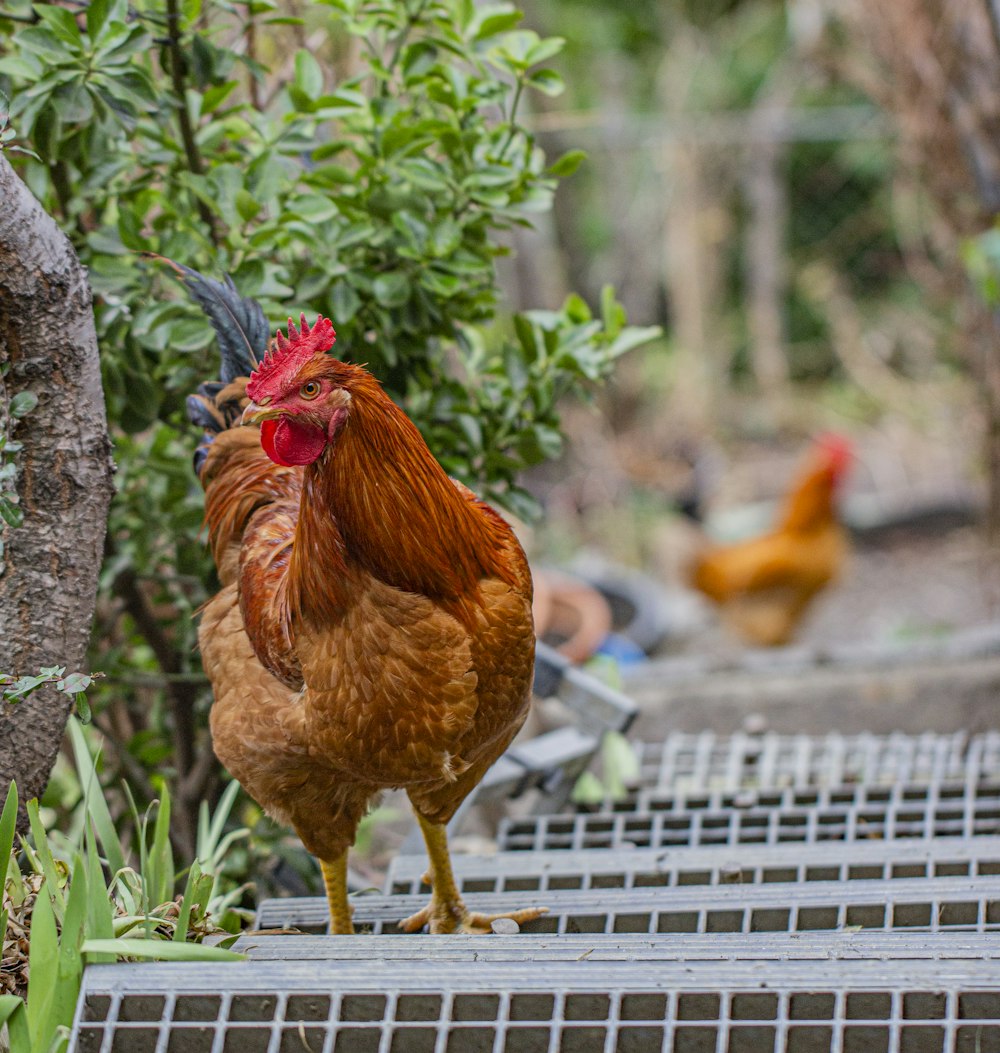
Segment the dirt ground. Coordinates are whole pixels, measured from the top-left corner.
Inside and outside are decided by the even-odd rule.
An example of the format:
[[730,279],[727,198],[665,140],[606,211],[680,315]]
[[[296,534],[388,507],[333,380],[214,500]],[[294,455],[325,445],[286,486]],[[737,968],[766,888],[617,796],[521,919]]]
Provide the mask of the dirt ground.
[[800,641],[806,643],[829,641],[840,643],[901,641],[948,632],[1000,618],[1000,551],[986,543],[982,530],[972,525],[926,535],[902,529],[874,545],[858,542],[841,581],[817,601],[815,609],[802,628]]

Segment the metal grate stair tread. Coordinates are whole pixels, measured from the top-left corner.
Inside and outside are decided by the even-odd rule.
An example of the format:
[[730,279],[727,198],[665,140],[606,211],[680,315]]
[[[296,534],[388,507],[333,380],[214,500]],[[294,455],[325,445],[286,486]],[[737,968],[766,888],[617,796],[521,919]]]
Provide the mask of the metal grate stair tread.
[[764,788],[830,786],[858,783],[870,785],[1000,779],[1000,732],[993,731],[972,735],[965,732],[875,735],[868,733],[848,735],[833,733],[821,735],[762,733],[724,736],[709,732],[694,734],[672,733],[664,741],[632,743],[640,769],[632,791],[684,792],[727,791]]
[[[903,957],[902,941],[882,935],[834,939],[831,948],[806,958],[792,957],[795,937],[784,937],[788,957],[779,948],[762,976],[760,959],[746,960],[738,946],[723,947],[718,937],[687,944],[679,954],[655,962],[586,958],[570,961],[439,961],[330,959],[275,962],[262,960],[223,966],[192,963],[109,965],[90,968],[85,973],[71,1050],[75,1053],[285,1053],[305,1048],[324,1053],[460,1053],[501,1050],[507,1053],[654,1053],[719,1053],[743,1049],[762,1053],[892,1049],[988,1050],[1000,1040],[1000,963],[993,938],[944,935]],[[488,937],[483,942],[509,947],[507,937]]]
[[[611,851],[600,849],[533,851],[487,855],[456,855],[451,858],[456,879],[463,892],[696,885],[884,879],[944,876],[981,876],[1000,874],[1000,836],[950,839],[870,840],[836,843],[758,845],[678,847]],[[427,866],[426,858],[407,856],[393,859],[386,881],[386,891],[395,894],[415,893],[428,887],[421,882]],[[269,900],[261,904],[261,913],[281,901]]]
[[[777,885],[612,889],[553,891],[527,898],[524,892],[470,894],[465,897],[470,911],[503,914],[526,906],[545,905],[550,913],[523,926],[526,933],[688,933],[835,930],[856,926],[879,929],[922,928],[930,932],[959,927],[983,931],[1000,927],[1000,881],[993,879],[943,878],[896,881],[820,882],[797,886]],[[426,905],[427,895],[390,896],[370,895],[353,898],[355,926],[375,933],[398,932],[397,924]],[[323,933],[327,927],[328,909],[323,897],[269,901],[258,920],[260,928],[294,928]]]

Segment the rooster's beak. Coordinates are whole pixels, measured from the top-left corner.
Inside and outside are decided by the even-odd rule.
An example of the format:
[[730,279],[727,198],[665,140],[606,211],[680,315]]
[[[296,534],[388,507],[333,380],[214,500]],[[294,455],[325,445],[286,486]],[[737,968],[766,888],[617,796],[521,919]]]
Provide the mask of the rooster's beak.
[[251,402],[245,409],[242,416],[241,423],[245,425],[257,423],[264,420],[278,417],[282,415],[281,410],[261,406],[256,403]]

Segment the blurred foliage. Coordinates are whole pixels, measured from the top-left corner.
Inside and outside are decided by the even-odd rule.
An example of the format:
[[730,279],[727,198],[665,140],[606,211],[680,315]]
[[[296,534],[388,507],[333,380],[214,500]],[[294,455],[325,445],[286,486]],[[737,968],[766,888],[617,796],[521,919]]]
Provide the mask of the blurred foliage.
[[[749,123],[755,113],[776,101],[779,113],[815,114],[815,123],[805,131],[787,131],[780,140],[780,183],[787,220],[783,235],[785,285],[782,304],[785,348],[791,380],[809,383],[845,380],[843,366],[834,349],[828,313],[799,287],[793,275],[816,260],[828,261],[843,278],[862,314],[878,326],[883,304],[908,303],[913,310],[930,310],[905,259],[905,250],[923,235],[912,227],[915,211],[898,203],[907,190],[888,125],[877,126],[870,99],[835,73],[826,50],[833,46],[821,5],[799,0],[671,0],[612,6],[589,0],[541,0],[532,22],[542,32],[558,31],[566,36],[567,107],[600,113],[605,124],[585,139],[591,161],[563,192],[561,239],[582,246],[588,267],[573,271],[573,285],[593,298],[588,276],[615,272],[635,256],[649,261],[632,265],[631,297],[658,310],[669,333],[674,309],[669,289],[663,289],[663,248],[657,231],[643,244],[641,223],[629,231],[635,240],[626,254],[619,245],[624,232],[606,206],[616,196],[651,197],[646,215],[660,219],[671,202],[670,146],[679,142],[697,151],[706,196],[724,223],[722,287],[710,307],[726,346],[718,348],[726,383],[753,388],[747,320],[747,191],[744,181],[754,135]],[[867,109],[873,117],[867,128],[852,123]],[[643,281],[659,286],[643,294]]]
[[[196,654],[195,612],[216,587],[209,558],[199,537],[203,503],[189,463],[195,439],[184,417],[184,397],[213,373],[210,326],[149,251],[213,274],[230,273],[242,295],[256,297],[274,324],[291,315],[324,313],[336,322],[338,355],[367,364],[411,414],[448,471],[524,517],[538,511],[516,476],[562,448],[557,402],[564,394],[585,392],[609,373],[617,357],[657,333],[628,327],[611,292],[604,292],[596,317],[578,296],[560,309],[502,318],[495,267],[503,234],[549,208],[558,179],[573,173],[584,155],[573,150],[550,163],[521,117],[527,92],[553,97],[563,89],[560,75],[548,65],[563,43],[519,27],[521,13],[508,3],[481,5],[468,0],[327,0],[295,5],[268,0],[94,0],[82,6],[8,0],[0,11],[0,89],[11,102],[1,121],[2,146],[35,194],[64,227],[91,276],[104,382],[118,468],[92,665],[108,675],[92,693],[98,727],[108,736],[105,779],[125,774],[136,797],[146,805],[163,789],[162,767],[174,782],[174,838],[180,848],[194,849],[198,806],[223,788],[207,739],[208,694]],[[242,813],[275,848],[282,836],[246,801]]]

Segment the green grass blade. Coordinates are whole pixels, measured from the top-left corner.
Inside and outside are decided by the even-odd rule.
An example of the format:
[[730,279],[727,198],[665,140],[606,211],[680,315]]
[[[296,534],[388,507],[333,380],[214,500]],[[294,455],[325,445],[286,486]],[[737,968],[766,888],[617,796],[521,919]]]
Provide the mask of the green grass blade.
[[207,803],[203,801],[199,816],[198,857],[202,862],[208,862],[214,857],[224,828],[240,788],[238,783],[234,780],[226,787],[210,820]]
[[148,839],[147,835],[149,814],[148,809],[144,815],[140,815],[132,790],[127,783],[122,783],[124,789],[135,828],[135,839],[138,843],[139,861],[138,873],[142,876],[140,890],[142,897],[139,906],[140,910],[147,913],[157,905],[157,901],[152,898],[148,880],[149,869],[148,862]]
[[90,753],[83,730],[75,719],[70,719],[68,726],[78,772],[84,792],[87,812],[94,824],[98,839],[113,875],[126,866],[121,843],[105,801],[93,758]]
[[166,785],[164,785],[154,828],[153,843],[150,855],[150,871],[148,876],[153,890],[152,898],[155,906],[173,897],[175,882],[175,873],[172,849],[169,837],[169,828],[171,813],[171,799]]
[[199,897],[205,895],[205,885],[210,896],[213,882],[212,876],[202,873],[199,862],[195,860],[189,869],[183,897],[173,938],[177,942],[185,942],[192,912],[198,903]]
[[53,1015],[56,1025],[71,1026],[79,992],[83,968],[83,961],[80,949],[84,936],[88,902],[88,875],[82,858],[79,853],[74,856],[64,918],[59,940],[56,989],[53,1004]]
[[13,780],[9,787],[6,799],[0,818],[0,865],[5,873],[8,859],[13,849],[16,826],[18,799],[16,784]]
[[58,967],[58,949],[56,924],[46,880],[37,896],[32,913],[29,958],[29,980],[27,994],[27,1017],[33,1050],[47,1050],[54,1036],[57,1023],[53,1015]]
[[10,1046],[10,1053],[31,1053],[31,1038],[25,1004],[21,999],[13,995],[1,995],[0,1000],[0,1028],[7,1024]]
[[[86,853],[86,863],[88,876],[87,887],[87,910],[84,937],[99,939],[112,938],[114,934],[113,921],[114,909],[110,901],[99,854],[96,846],[94,834],[88,823],[85,833]],[[111,962],[115,960],[113,955],[95,956],[91,960],[95,962]]]
[[123,938],[107,940],[85,940],[81,950],[89,958],[92,953],[113,954],[122,957],[180,961],[199,961],[232,962],[245,960],[245,955],[214,946],[187,943],[183,944],[171,941]]
[[37,863],[40,865],[48,895],[52,898],[56,915],[61,919],[65,910],[65,895],[60,887],[58,870],[48,842],[47,833],[40,817],[38,801],[32,800],[27,803],[27,809]]

